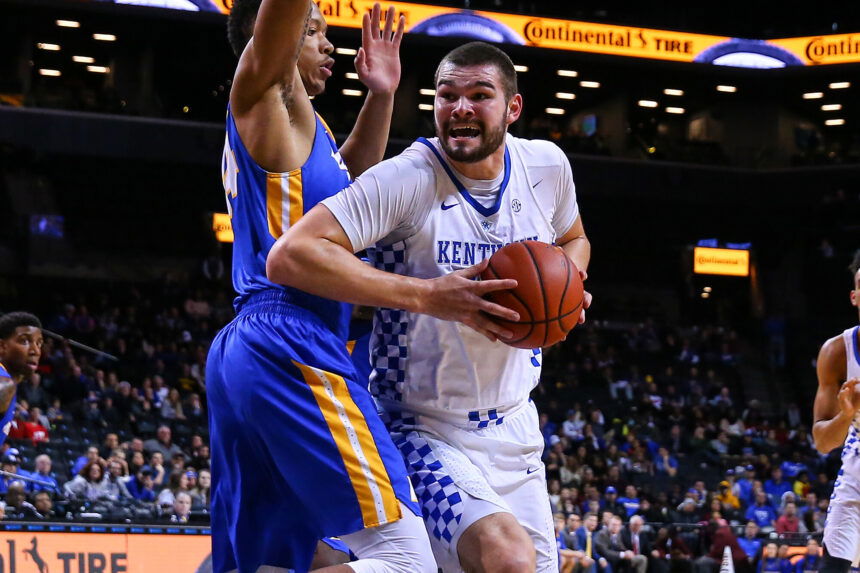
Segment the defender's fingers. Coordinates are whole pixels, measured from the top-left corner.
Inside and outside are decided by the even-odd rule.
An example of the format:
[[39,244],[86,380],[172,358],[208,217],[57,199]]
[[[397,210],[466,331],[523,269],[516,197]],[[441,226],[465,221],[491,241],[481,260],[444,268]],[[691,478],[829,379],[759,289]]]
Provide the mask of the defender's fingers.
[[395,17],[395,9],[393,5],[388,8],[386,13],[385,24],[383,35],[383,40],[390,41],[392,37],[394,23]]
[[375,3],[372,9],[371,14],[371,27],[372,35],[373,39],[379,39],[381,33],[380,28],[381,8],[379,3]]
[[405,29],[405,16],[401,14],[399,18],[398,26],[393,39],[393,43],[395,47],[399,49],[401,42]]

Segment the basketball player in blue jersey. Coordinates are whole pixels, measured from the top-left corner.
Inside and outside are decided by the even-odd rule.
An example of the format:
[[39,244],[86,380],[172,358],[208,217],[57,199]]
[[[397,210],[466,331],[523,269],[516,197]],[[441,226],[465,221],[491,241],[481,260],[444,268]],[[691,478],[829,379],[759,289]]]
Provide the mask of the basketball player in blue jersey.
[[239,60],[230,94],[222,169],[223,182],[235,237],[232,274],[238,316],[218,334],[209,352],[207,374],[213,475],[212,518],[213,569],[216,573],[285,570],[308,571],[319,538],[340,536],[358,557],[358,561],[319,569],[326,572],[391,573],[437,573],[432,554],[402,460],[378,416],[364,380],[359,382],[347,351],[348,306],[268,281],[265,264],[271,245],[313,206],[350,183],[350,173],[359,174],[383,158],[395,94],[400,76],[399,47],[405,22],[389,10],[381,30],[379,5],[363,17],[362,44],[354,65],[369,93],[351,134],[340,149],[308,98],[322,93],[331,72],[333,47],[326,37],[326,23],[315,3],[305,0],[236,0],[228,22],[228,35]]
[[16,392],[18,384],[27,379],[36,371],[40,359],[43,340],[40,321],[36,316],[25,312],[11,312],[0,317],[0,412],[3,416],[0,420],[0,445],[7,438],[16,408]]
[[[827,454],[842,445],[842,465],[831,496],[823,537],[824,555],[819,573],[845,573],[860,563],[860,401],[856,388],[860,381],[860,326],[854,326],[825,342],[820,351],[817,362],[818,388],[814,404],[814,417],[813,436],[818,453]],[[850,268],[853,287],[850,293],[851,304],[860,310],[860,251],[856,252]]]

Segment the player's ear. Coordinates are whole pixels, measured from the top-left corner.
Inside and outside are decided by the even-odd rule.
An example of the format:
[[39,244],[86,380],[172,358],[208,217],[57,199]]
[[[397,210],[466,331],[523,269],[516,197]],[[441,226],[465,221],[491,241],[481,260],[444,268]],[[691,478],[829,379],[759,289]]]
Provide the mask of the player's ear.
[[507,125],[510,125],[518,119],[522,111],[523,102],[520,94],[515,94],[508,103],[507,108],[507,116],[506,121]]
[[[855,289],[850,292],[850,299],[852,306],[853,306],[857,307],[860,302],[860,296],[858,296],[858,290],[860,290],[860,289]],[[0,341],[1,344],[3,342],[1,341]]]

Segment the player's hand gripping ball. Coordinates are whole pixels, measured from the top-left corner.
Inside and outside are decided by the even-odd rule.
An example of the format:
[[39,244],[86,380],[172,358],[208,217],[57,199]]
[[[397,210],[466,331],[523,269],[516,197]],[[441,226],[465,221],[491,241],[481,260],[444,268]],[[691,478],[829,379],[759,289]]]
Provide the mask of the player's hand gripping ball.
[[493,317],[493,319],[513,333],[513,338],[502,341],[513,347],[530,349],[550,346],[562,340],[577,323],[583,309],[584,287],[577,268],[560,247],[537,241],[526,241],[509,244],[498,251],[490,258],[487,268],[480,274],[482,280],[503,279],[516,279],[519,285],[513,289],[489,293],[486,298],[497,304],[517,311],[521,317],[517,323]]

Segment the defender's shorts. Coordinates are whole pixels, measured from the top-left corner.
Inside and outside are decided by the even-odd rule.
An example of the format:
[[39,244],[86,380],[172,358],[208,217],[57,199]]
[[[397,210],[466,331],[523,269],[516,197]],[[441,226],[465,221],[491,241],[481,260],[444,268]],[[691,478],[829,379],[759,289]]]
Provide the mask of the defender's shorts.
[[240,310],[238,316],[217,335],[210,349],[206,374],[211,443],[213,572],[220,573],[236,569],[243,573],[265,565],[307,571],[318,540],[396,521],[403,515],[398,500],[418,514],[403,462],[379,416],[364,383],[359,384],[344,341],[337,338],[313,313],[289,304],[281,292],[269,291],[252,296]]

